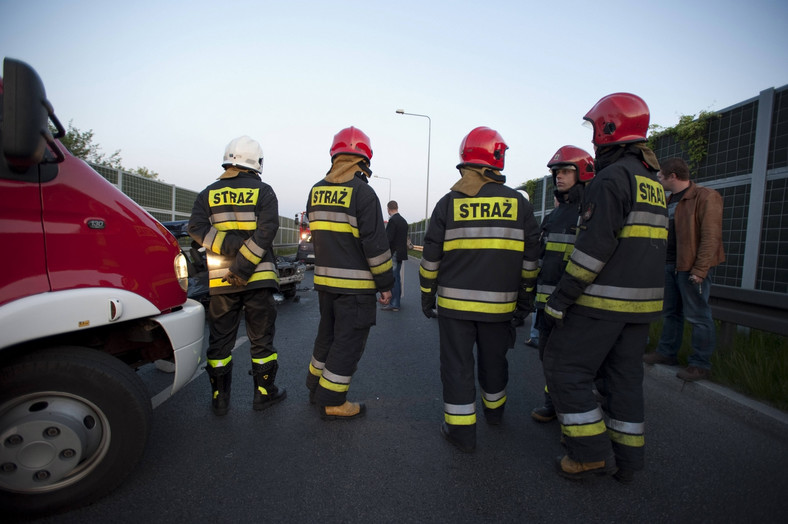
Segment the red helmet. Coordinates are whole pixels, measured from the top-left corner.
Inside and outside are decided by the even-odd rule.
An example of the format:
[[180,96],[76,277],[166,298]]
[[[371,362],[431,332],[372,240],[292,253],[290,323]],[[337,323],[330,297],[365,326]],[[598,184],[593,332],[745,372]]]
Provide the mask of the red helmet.
[[496,131],[487,127],[477,127],[470,132],[463,140],[460,146],[460,157],[463,164],[471,164],[485,166],[500,170],[504,169],[504,160],[505,152],[508,148],[501,135]]
[[599,100],[583,118],[593,124],[593,143],[598,146],[646,141],[650,115],[647,104],[638,96],[628,93],[615,93],[606,96]]
[[343,153],[358,155],[364,158],[368,161],[372,158],[372,151],[369,138],[365,133],[358,129],[351,126],[340,131],[334,137],[330,152],[332,159],[338,154]]
[[567,145],[560,148],[553,156],[547,165],[553,174],[554,184],[555,182],[556,170],[564,166],[572,166],[576,171],[576,181],[580,183],[584,183],[593,179],[595,174],[594,169],[593,157],[583,149],[571,145]]

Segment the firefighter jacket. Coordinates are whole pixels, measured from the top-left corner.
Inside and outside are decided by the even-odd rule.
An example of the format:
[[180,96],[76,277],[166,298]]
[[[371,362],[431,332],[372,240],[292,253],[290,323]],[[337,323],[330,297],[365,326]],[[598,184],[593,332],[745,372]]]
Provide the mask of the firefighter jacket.
[[565,272],[545,306],[545,312],[555,318],[562,318],[565,312],[614,321],[633,323],[647,323],[660,318],[664,288],[664,268],[666,252],[668,219],[664,189],[655,177],[659,167],[652,152],[642,144],[601,148],[597,155],[598,170],[594,179],[585,189],[578,235]]
[[[457,319],[490,322],[510,321],[519,304],[528,303],[526,307],[530,313],[538,268],[539,246],[539,226],[534,216],[531,204],[518,192],[504,185],[502,176],[491,170],[469,170],[463,167],[463,179],[438,202],[433,212],[425,238],[420,273],[420,284],[423,295],[437,295],[438,316]],[[481,185],[469,190],[460,191],[463,181],[476,177]]]
[[[366,173],[368,169],[359,157],[352,155],[338,155],[328,176],[312,187],[307,204],[307,210],[315,252],[314,285],[316,290],[339,294],[370,294],[391,290],[394,283],[391,255],[379,201],[373,189],[369,187]],[[331,172],[342,163],[351,168],[349,176],[336,176]]]
[[574,248],[580,206],[584,188],[583,184],[579,183],[564,192],[555,192],[559,205],[544,219],[541,230],[541,246],[540,269],[537,281],[536,292],[536,309],[543,309],[548,298],[554,290],[564,272],[570,256]]
[[688,271],[692,274],[701,278],[706,278],[709,269],[723,262],[725,258],[722,242],[722,218],[723,204],[721,195],[715,190],[701,186],[691,182],[683,196],[677,204],[674,216],[674,226],[676,238],[677,259],[676,266],[676,271]]
[[[260,176],[255,172],[229,168],[220,178],[201,192],[195,201],[188,227],[189,235],[206,249],[209,273],[209,287],[211,295],[231,293],[258,288],[278,288],[278,276],[272,245],[279,227],[278,204],[277,198],[271,186],[261,181]],[[247,286],[234,286],[222,280],[229,271],[247,281]]]

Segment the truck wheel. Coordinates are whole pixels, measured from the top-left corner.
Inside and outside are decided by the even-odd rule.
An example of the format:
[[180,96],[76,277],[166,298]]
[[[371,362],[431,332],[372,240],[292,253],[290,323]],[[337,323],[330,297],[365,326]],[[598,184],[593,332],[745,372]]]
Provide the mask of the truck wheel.
[[127,365],[110,355],[81,347],[58,347],[30,353],[3,365],[0,372],[0,508],[15,514],[43,514],[84,505],[104,496],[120,484],[141,458],[150,429],[151,403],[144,384]]

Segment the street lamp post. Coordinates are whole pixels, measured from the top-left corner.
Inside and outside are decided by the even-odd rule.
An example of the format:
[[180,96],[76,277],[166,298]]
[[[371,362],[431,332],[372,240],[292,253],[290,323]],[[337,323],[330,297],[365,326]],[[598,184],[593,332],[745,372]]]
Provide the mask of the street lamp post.
[[396,112],[397,114],[421,117],[427,118],[428,122],[428,146],[427,169],[426,189],[425,202],[425,226],[427,221],[429,218],[429,179],[430,157],[431,135],[431,120],[429,116],[422,114],[408,113],[401,109],[397,109]]
[[388,198],[387,202],[391,201],[391,179],[389,178],[373,174],[372,176],[375,178],[379,178],[388,181]]

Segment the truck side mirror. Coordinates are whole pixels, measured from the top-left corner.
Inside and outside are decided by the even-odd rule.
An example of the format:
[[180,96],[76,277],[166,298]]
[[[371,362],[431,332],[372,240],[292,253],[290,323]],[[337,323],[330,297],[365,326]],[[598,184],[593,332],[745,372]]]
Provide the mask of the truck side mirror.
[[48,127],[50,117],[58,132],[57,137],[65,136],[65,130],[55,115],[51,103],[47,100],[43,83],[34,69],[24,62],[6,57],[3,64],[3,108],[2,131],[2,154],[11,169],[16,172],[25,172],[32,166],[42,163],[47,144],[56,156],[55,162],[62,162],[65,158]]

